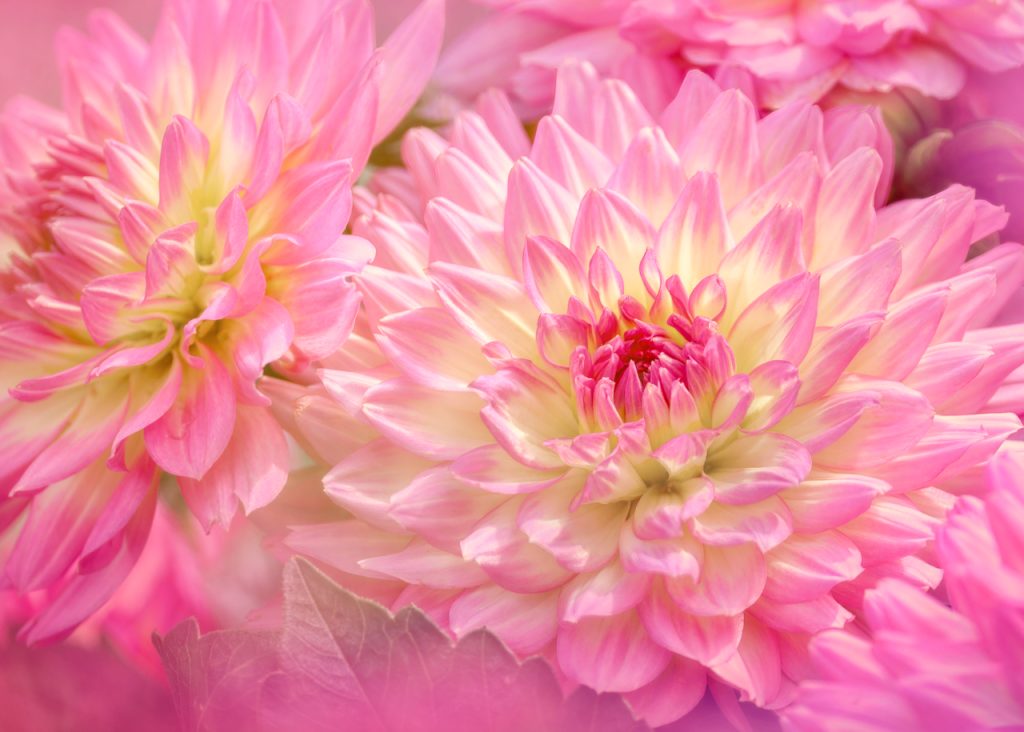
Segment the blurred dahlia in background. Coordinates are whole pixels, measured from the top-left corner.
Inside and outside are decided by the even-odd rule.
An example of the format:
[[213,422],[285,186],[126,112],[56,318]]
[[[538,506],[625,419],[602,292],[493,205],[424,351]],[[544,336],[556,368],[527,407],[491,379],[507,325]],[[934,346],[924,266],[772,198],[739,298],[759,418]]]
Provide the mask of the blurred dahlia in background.
[[280,4],[245,0],[217,3],[184,0],[167,4],[150,44],[108,11],[90,14],[87,34],[65,29],[57,40],[64,103],[61,112],[20,97],[9,102],[0,121],[0,208],[5,254],[0,282],[0,517],[4,586],[22,592],[49,590],[49,600],[21,632],[28,642],[63,635],[103,604],[130,570],[146,542],[162,473],[176,478],[185,501],[204,527],[228,525],[240,501],[247,513],[270,502],[284,486],[290,465],[289,447],[260,387],[265,368],[298,379],[308,364],[341,345],[358,308],[358,295],[348,280],[374,253],[366,241],[343,235],[351,205],[350,189],[371,151],[417,100],[442,41],[443,3],[427,0],[376,52],[372,10],[367,4],[316,0]]
[[888,204],[892,144],[875,109],[791,104],[762,118],[740,90],[723,91],[702,72],[691,72],[668,107],[647,109],[624,81],[601,80],[591,65],[569,63],[559,70],[554,109],[528,140],[505,96],[493,91],[455,119],[446,137],[422,128],[404,136],[403,169],[380,170],[358,194],[353,232],[373,242],[378,256],[356,279],[365,306],[344,349],[323,361],[319,384],[296,396],[295,427],[312,454],[338,463],[325,479],[326,492],[353,518],[294,529],[287,545],[337,569],[340,579],[394,607],[416,604],[458,636],[487,626],[521,656],[544,654],[569,683],[624,694],[638,715],[655,726],[684,716],[701,698],[707,685],[737,689],[741,699],[774,709],[788,705],[807,669],[807,639],[860,615],[863,592],[888,576],[928,589],[940,580],[929,549],[934,529],[986,461],[1021,424],[1000,390],[1005,376],[1024,362],[1024,326],[986,327],[1024,280],[1024,250],[1006,242],[965,263],[972,242],[997,233],[1006,215],[959,185],[926,199]]

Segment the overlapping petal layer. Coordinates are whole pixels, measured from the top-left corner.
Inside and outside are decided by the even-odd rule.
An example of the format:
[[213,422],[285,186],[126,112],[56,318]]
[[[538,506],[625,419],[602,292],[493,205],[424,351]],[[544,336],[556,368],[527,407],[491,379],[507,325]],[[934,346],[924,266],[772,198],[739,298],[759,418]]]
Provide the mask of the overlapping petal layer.
[[785,712],[786,726],[793,730],[825,730],[853,728],[866,731],[895,729],[948,731],[1016,728],[1024,724],[1024,689],[1019,671],[1024,652],[1024,570],[1022,548],[1024,540],[1024,467],[1017,449],[996,456],[985,475],[988,489],[983,497],[963,497],[950,513],[937,541],[937,553],[943,568],[948,604],[891,578],[866,594],[865,609],[869,636],[830,630],[812,641],[812,658],[817,678],[802,685],[798,703]]
[[373,254],[368,242],[345,234],[351,207],[351,186],[375,144],[402,118],[425,83],[440,44],[443,2],[429,0],[377,51],[369,3],[310,0],[298,2],[177,0],[168,3],[152,42],[146,43],[112,14],[96,12],[85,35],[68,30],[58,40],[66,106],[61,114],[21,101],[8,106],[0,138],[3,269],[0,279],[0,487],[4,585],[22,592],[65,585],[44,627],[25,626],[30,639],[62,634],[100,605],[129,570],[146,539],[160,474],[176,477],[188,506],[205,526],[228,523],[240,501],[248,513],[272,500],[284,484],[289,457],[283,431],[271,416],[261,382],[268,366],[278,375],[298,373],[339,346],[351,327],[360,298],[349,280]]
[[[999,230],[1006,217],[962,187],[884,207],[892,168],[890,143],[875,111],[791,104],[759,120],[750,100],[691,71],[674,101],[656,118],[621,81],[601,81],[589,65],[569,64],[560,71],[554,111],[527,140],[504,96],[491,93],[455,120],[447,137],[419,129],[405,136],[405,171],[382,171],[358,197],[354,232],[374,242],[379,257],[357,279],[366,306],[345,349],[324,361],[319,383],[296,401],[295,424],[311,452],[336,465],[324,482],[328,493],[353,519],[294,530],[291,547],[332,565],[394,606],[415,603],[458,635],[486,625],[519,654],[546,654],[571,682],[629,694],[636,711],[654,724],[680,717],[696,703],[708,678],[767,708],[787,704],[805,671],[807,638],[861,613],[863,591],[889,576],[932,587],[939,579],[928,552],[934,529],[972,473],[1021,425],[1016,415],[991,411],[1002,378],[1024,361],[1020,327],[985,327],[1024,277],[1021,246],[1008,242],[964,265],[970,242]],[[673,686],[688,691],[668,696],[652,691]]]

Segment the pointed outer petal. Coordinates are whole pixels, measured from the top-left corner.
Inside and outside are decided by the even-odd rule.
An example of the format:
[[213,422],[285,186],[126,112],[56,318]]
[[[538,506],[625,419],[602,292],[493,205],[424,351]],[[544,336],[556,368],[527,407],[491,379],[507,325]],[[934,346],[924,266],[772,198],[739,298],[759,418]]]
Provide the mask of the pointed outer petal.
[[572,471],[556,484],[526,497],[519,509],[516,520],[519,527],[532,543],[551,554],[559,564],[574,572],[592,572],[606,565],[617,554],[620,532],[628,512],[628,506],[621,504],[588,504],[571,511],[570,505],[583,486],[583,476],[577,471]]
[[762,593],[766,580],[766,561],[762,552],[753,543],[729,547],[705,547],[700,580],[695,583],[691,578],[683,577],[664,580],[669,593],[682,611],[701,616],[729,616],[741,613],[753,604]]
[[841,526],[867,510],[877,496],[887,493],[890,486],[883,481],[873,477],[856,474],[843,474],[815,471],[798,486],[786,490],[778,494],[790,511],[794,531],[800,534],[814,534]]
[[145,276],[140,271],[121,274],[109,275],[93,280],[82,290],[80,302],[84,322],[89,334],[97,344],[104,345],[116,339],[132,335],[139,329],[138,324],[132,322],[131,313],[142,299],[145,292]]
[[767,627],[778,631],[814,634],[833,628],[843,628],[855,615],[838,603],[831,595],[825,594],[807,602],[782,603],[763,597],[749,611]]
[[699,477],[676,484],[671,484],[664,490],[652,487],[642,495],[635,505],[632,520],[634,533],[638,538],[646,540],[668,539],[682,536],[687,521],[707,509],[714,497],[713,486],[710,480],[704,477]]
[[284,546],[294,552],[345,572],[363,577],[386,578],[388,577],[362,567],[360,561],[370,556],[380,556],[399,552],[410,543],[410,536],[381,531],[358,520],[345,520],[311,525],[290,526],[283,542]]
[[[147,250],[145,257],[144,295],[146,299],[156,298],[162,295],[177,298],[195,288],[202,277],[196,258],[195,226],[185,225],[159,235]],[[134,273],[125,279],[124,286],[125,296],[131,291],[132,280],[138,281],[138,274]],[[95,305],[102,306],[104,301],[100,300]],[[140,292],[138,300],[144,299]],[[104,295],[101,289],[99,295]]]
[[500,179],[492,175],[463,151],[455,147],[449,147],[438,156],[435,166],[438,190],[442,195],[470,211],[494,220],[500,220],[505,197],[504,177]]
[[523,465],[541,470],[561,468],[563,464],[556,454],[544,444],[549,440],[571,437],[579,433],[579,428],[571,398],[557,382],[528,360],[510,361],[493,375],[479,377],[471,386],[487,404],[480,412],[480,417],[494,438],[505,450]]
[[861,470],[884,464],[897,456],[907,454],[928,431],[934,418],[934,410],[924,397],[917,392],[897,382],[848,377],[842,388],[844,392],[853,394],[874,392],[879,400],[877,404],[861,411],[856,421],[843,432],[841,437],[815,452],[815,465],[839,469]]
[[625,281],[625,292],[635,297],[645,292],[639,273],[639,266],[645,251],[654,245],[654,230],[650,223],[631,202],[614,191],[594,189],[588,192],[581,202],[571,237],[571,248],[579,262],[590,262],[598,250],[603,250]]
[[585,618],[578,623],[565,625],[559,631],[557,641],[557,657],[559,666],[573,680],[586,685],[600,692],[625,692],[639,689],[656,679],[669,663],[671,654],[651,640],[636,613],[632,611],[608,618]]
[[818,322],[819,326],[836,326],[847,322],[865,313],[886,311],[892,293],[901,272],[901,243],[895,239],[888,239],[863,254],[840,260],[825,268],[821,273],[821,291]]
[[940,522],[924,513],[907,499],[897,496],[883,496],[876,499],[868,509],[858,517],[839,528],[840,532],[852,541],[860,551],[864,567],[870,567],[882,562],[915,554],[934,538],[934,532]]
[[551,554],[529,541],[527,536],[517,526],[516,517],[521,505],[521,499],[512,499],[500,505],[476,524],[460,543],[463,558],[477,563],[491,578],[495,583],[512,592],[531,593],[545,592],[564,585],[573,574],[558,564]]
[[503,231],[499,223],[469,211],[444,198],[434,198],[427,204],[424,214],[424,221],[429,234],[429,261],[445,261],[503,275],[512,274],[506,258],[503,243]]
[[703,543],[710,546],[734,546],[753,541],[761,551],[767,551],[785,541],[792,533],[792,521],[788,508],[776,495],[758,502],[735,506],[715,502],[703,513],[691,520],[690,527],[694,536]]
[[161,210],[167,212],[173,220],[188,220],[191,213],[191,199],[201,189],[206,171],[210,145],[204,134],[186,117],[176,115],[164,133],[160,153],[159,198]]
[[136,262],[144,264],[150,245],[158,238],[158,232],[164,231],[169,228],[159,209],[139,201],[127,201],[117,216],[119,226],[126,248]]
[[737,90],[728,90],[719,95],[694,129],[694,133],[681,149],[680,155],[686,174],[692,178],[699,170],[714,173],[719,180],[726,207],[730,208],[763,182],[756,124],[757,115],[750,100]]
[[366,392],[370,389],[386,382],[393,373],[392,369],[388,367],[379,367],[356,371],[346,371],[331,369],[321,369],[317,371],[317,376],[329,396],[334,400],[348,413],[352,415],[358,415],[366,398]]
[[230,442],[210,469],[198,480],[179,476],[179,484],[186,502],[193,513],[208,532],[216,522],[225,528],[229,527],[237,506],[236,501],[241,501],[246,514],[267,505],[279,494],[288,477],[289,452],[283,431],[264,408],[239,405]]
[[884,322],[869,343],[864,346],[847,368],[849,372],[895,380],[902,380],[917,366],[925,351],[935,338],[938,326],[948,303],[948,291],[934,290],[905,299],[893,306]]
[[107,470],[101,460],[63,482],[59,482],[33,497],[24,523],[19,532],[5,564],[5,581],[9,581],[18,592],[25,593],[44,588],[58,580],[78,559],[96,520],[102,514],[105,504],[117,488],[122,474]]
[[693,579],[700,575],[703,550],[701,544],[688,535],[668,539],[646,540],[638,538],[635,534],[631,522],[626,522],[622,527],[619,542],[619,553],[622,566],[628,573],[640,573],[657,574],[672,578],[685,577]]
[[489,89],[477,98],[474,105],[474,111],[482,117],[490,131],[500,143],[510,158],[515,159],[530,154],[531,143],[515,110],[507,94],[499,89]]
[[235,423],[236,399],[230,375],[216,355],[201,344],[199,346],[203,368],[185,368],[177,399],[167,412],[144,429],[146,448],[156,463],[164,470],[173,475],[196,479],[201,479],[223,453],[231,438]]
[[92,463],[110,448],[111,443],[123,423],[128,404],[128,397],[122,380],[109,383],[100,382],[88,388],[81,396],[81,406],[61,433],[40,452],[25,469],[15,485],[11,489],[11,494],[35,491],[74,475]]
[[824,118],[821,110],[818,106],[801,101],[788,104],[784,107],[768,114],[758,121],[757,128],[763,169],[766,177],[772,177],[787,166],[794,158],[803,153],[810,153],[819,160],[823,161],[828,159],[824,141]]
[[740,437],[723,449],[716,449],[711,452],[705,465],[705,472],[714,484],[716,502],[732,505],[741,505],[761,500],[800,483],[810,472],[812,459],[808,449],[798,441],[785,435],[770,432]]
[[659,119],[659,124],[676,149],[682,149],[693,134],[699,123],[723,90],[704,72],[695,69],[686,74],[675,98],[662,113]]
[[819,290],[819,277],[808,274],[801,274],[775,285],[759,297],[742,312],[729,333],[728,340],[735,353],[738,372],[748,372],[758,365],[773,360],[784,360],[798,365],[808,353],[815,328]]
[[503,344],[516,356],[529,357],[536,354],[535,327],[538,314],[521,284],[512,279],[467,267],[444,263],[433,263],[427,271],[443,305],[466,331],[482,345],[497,341]]
[[712,671],[725,682],[740,690],[740,701],[749,701],[760,706],[764,706],[772,702],[778,694],[782,686],[781,662],[777,635],[748,613],[744,618],[743,634],[736,652],[730,659],[714,667]]
[[397,525],[389,514],[393,497],[409,485],[431,467],[431,463],[383,439],[377,439],[353,451],[331,470],[323,479],[325,492],[333,501],[363,520],[385,529],[393,529]]
[[711,425],[714,430],[724,432],[737,426],[746,418],[747,411],[754,398],[748,375],[740,373],[729,377],[714,396],[711,412]]
[[932,292],[945,290],[949,293],[945,311],[935,333],[933,342],[953,341],[964,339],[975,313],[991,298],[995,295],[997,283],[995,274],[991,268],[985,268],[980,270],[968,271],[918,292]]
[[584,299],[589,290],[589,285],[580,261],[569,248],[559,242],[544,236],[531,236],[526,241],[523,257],[523,280],[529,296],[540,312],[559,313],[565,312],[570,298],[575,297]]
[[621,194],[636,205],[648,221],[657,226],[664,220],[674,204],[676,196],[687,180],[677,154],[661,130],[657,128],[644,128],[633,140],[607,184],[608,188]]
[[[993,349],[982,343],[952,342],[936,344],[927,349],[916,367],[904,380],[905,384],[924,395],[931,404],[941,405],[952,397],[958,396],[960,391],[970,385],[994,355]],[[939,411],[946,412],[943,408],[939,406]]]
[[53,443],[62,433],[80,405],[80,396],[76,391],[52,396],[43,400],[26,403],[10,400],[0,401],[0,493],[5,493],[42,450]]
[[748,305],[767,290],[783,281],[806,271],[801,248],[801,234],[803,227],[803,215],[800,209],[790,204],[781,204],[769,212],[739,243],[724,256],[717,271],[729,294],[727,310],[720,323],[727,329]]
[[606,617],[616,615],[637,606],[646,595],[651,582],[649,574],[627,572],[619,562],[612,562],[597,572],[579,575],[560,590],[558,611],[561,622],[574,623],[585,617]]
[[[90,556],[100,551],[124,529],[142,504],[143,500],[156,488],[158,476],[155,465],[147,456],[143,456],[132,466],[126,474],[116,474],[120,481],[116,489],[106,501],[103,509],[93,524],[81,553],[83,559],[88,560]],[[90,490],[95,490],[95,486],[90,486]]]
[[389,37],[381,49],[380,109],[375,124],[373,139],[374,145],[386,137],[402,119],[420,97],[436,65],[444,35],[445,17],[445,0],[424,0]]
[[490,131],[482,118],[473,111],[463,110],[453,119],[448,136],[453,146],[468,156],[491,176],[498,180],[506,180],[513,163],[501,145]]
[[939,411],[943,413],[966,414],[982,411],[993,411],[990,401],[999,389],[1024,362],[1024,327],[1016,325],[976,330],[967,333],[967,340],[974,343],[991,347],[995,353],[985,364],[979,373],[963,388],[956,391],[950,398],[937,402]]
[[535,594],[515,594],[493,584],[463,593],[452,605],[449,615],[449,628],[460,638],[475,630],[484,628],[494,633],[514,652],[521,657],[529,656],[540,652],[554,639],[558,630],[557,604],[558,592]]
[[728,220],[733,236],[737,238],[747,237],[772,211],[780,206],[786,207],[791,206],[803,213],[800,241],[802,261],[807,261],[812,251],[813,239],[814,213],[821,180],[820,163],[812,154],[804,152],[796,157],[780,171],[761,186],[757,188],[729,211]]
[[472,449],[493,442],[480,416],[485,403],[473,392],[439,392],[422,386],[406,379],[400,378],[387,381],[367,389],[362,406],[362,412],[370,422],[395,443],[425,458],[433,460],[451,460]]
[[488,582],[488,578],[478,565],[466,561],[457,555],[435,548],[421,539],[414,539],[408,546],[397,553],[363,559],[358,562],[361,567],[384,576],[392,577],[411,584],[421,584],[437,588],[449,589],[477,587]]
[[804,602],[815,600],[826,594],[837,584],[854,579],[862,572],[861,554],[853,542],[837,531],[827,531],[814,535],[796,535],[766,554],[768,572],[764,592],[767,597],[781,603]]
[[706,459],[708,446],[715,436],[714,432],[709,430],[699,432],[685,433],[674,437],[659,447],[652,453],[652,457],[658,460],[668,473],[670,477],[684,479],[695,478],[701,474]]
[[811,270],[819,270],[844,258],[864,253],[875,238],[876,218],[874,197],[883,168],[883,162],[877,151],[871,148],[861,148],[839,162],[823,179],[819,194],[815,219],[814,252],[810,262]]
[[420,276],[427,265],[431,246],[426,230],[418,223],[409,222],[392,217],[379,208],[383,203],[378,201],[370,204],[379,207],[366,214],[361,214],[358,209],[352,223],[352,230],[355,235],[373,242],[374,256],[372,260],[377,267],[400,272],[407,275]]
[[338,464],[375,437],[376,433],[365,428],[365,422],[347,411],[333,399],[318,389],[304,394],[305,390],[299,389],[297,394],[284,392],[289,386],[276,379],[263,379],[260,384],[261,390],[268,391],[273,403],[271,408],[279,422],[297,440],[305,451],[324,465]]
[[[135,149],[111,138],[103,143],[103,158],[107,168],[107,179],[120,191],[130,192],[130,198],[148,204],[157,205],[159,198],[159,169],[151,160]],[[51,226],[54,235],[59,239],[60,231]]]
[[327,356],[340,346],[350,333],[360,304],[360,295],[351,284],[352,263],[341,260],[324,258],[295,267],[269,284],[270,291],[287,312],[294,326],[292,345],[310,359],[316,360]]
[[316,160],[351,160],[353,171],[363,171],[373,147],[374,126],[367,124],[372,120],[377,120],[380,107],[380,89],[382,73],[381,57],[383,51],[377,50],[360,68],[358,74],[333,101],[332,105],[319,126],[319,133],[313,136],[310,158]]
[[684,186],[675,205],[657,233],[656,251],[661,272],[678,274],[686,287],[691,289],[706,276],[716,273],[723,256],[733,246],[726,217],[724,204],[718,180],[714,175],[699,171]]
[[867,313],[839,326],[817,329],[808,353],[799,367],[801,386],[797,404],[803,405],[820,398],[829,390],[846,371],[850,363],[875,334],[880,327],[884,317],[883,313]]
[[251,157],[248,183],[246,187],[245,198],[249,206],[263,198],[280,175],[282,163],[290,152],[310,138],[311,124],[305,109],[294,99],[284,94],[277,94],[269,103],[252,148],[246,151]]
[[459,552],[459,542],[472,531],[477,522],[507,500],[506,497],[486,492],[469,486],[453,477],[447,467],[437,467],[422,472],[392,495],[389,516],[407,530],[421,536],[436,546],[451,551]]
[[537,166],[574,196],[582,198],[587,190],[606,186],[615,167],[605,154],[575,130],[559,115],[551,115],[542,118],[538,124],[529,158]]
[[517,269],[522,261],[524,245],[530,236],[546,236],[558,242],[569,242],[579,202],[578,199],[543,171],[530,158],[521,158],[513,167],[509,175],[504,207],[504,236],[506,254],[511,265]]
[[747,410],[747,414],[741,425],[746,434],[762,432],[774,426],[793,410],[801,385],[796,367],[786,361],[770,361],[755,368],[750,375],[750,383],[754,398]]
[[353,279],[362,296],[362,309],[366,314],[370,327],[375,326],[378,320],[387,315],[426,306],[438,306],[438,300],[429,280],[421,276],[405,274],[392,270],[368,265]]
[[975,314],[971,322],[972,329],[990,324],[1019,291],[1024,277],[1024,245],[1007,242],[1003,243],[984,253],[969,260],[964,265],[965,271],[990,267],[996,273],[997,290]]
[[538,471],[523,465],[498,445],[486,445],[459,456],[450,466],[452,474],[467,484],[486,490],[503,494],[532,493],[547,488],[562,479],[563,474]]
[[92,572],[74,575],[61,587],[58,595],[38,615],[23,626],[18,635],[18,640],[29,645],[37,644],[45,640],[65,637],[76,626],[105,604],[122,584],[141,554],[146,543],[156,504],[155,490],[147,498],[125,528],[124,537],[117,552],[103,567]]
[[830,394],[816,401],[797,407],[775,426],[775,432],[788,436],[800,442],[809,453],[815,454],[824,449],[839,439],[858,422],[861,416],[873,409],[878,408],[882,401],[882,395],[867,388],[863,391],[843,392]]
[[894,159],[893,141],[879,108],[874,106],[841,105],[826,110],[824,115],[825,141],[829,159],[833,164],[844,159],[863,147],[873,148],[878,152],[883,162],[882,172],[875,194],[876,205],[880,207],[888,200],[894,172]]
[[672,652],[693,660],[705,666],[711,666],[724,662],[734,653],[740,641],[745,617],[742,613],[730,616],[700,616],[690,614],[680,608],[659,581],[640,605],[639,614],[649,635],[654,642]]
[[481,346],[467,334],[447,311],[437,308],[420,308],[386,316],[378,322],[375,338],[382,351],[410,378],[425,387],[445,391],[462,391],[476,378],[493,370],[481,351]]
[[[309,261],[332,246],[340,238],[348,223],[352,205],[351,183],[353,166],[346,160],[308,163],[292,169],[282,175],[265,197],[250,210],[250,230],[253,236],[265,231],[277,237],[275,243],[263,257],[263,263],[276,265],[299,264]],[[293,239],[297,244],[289,243],[288,238]]]

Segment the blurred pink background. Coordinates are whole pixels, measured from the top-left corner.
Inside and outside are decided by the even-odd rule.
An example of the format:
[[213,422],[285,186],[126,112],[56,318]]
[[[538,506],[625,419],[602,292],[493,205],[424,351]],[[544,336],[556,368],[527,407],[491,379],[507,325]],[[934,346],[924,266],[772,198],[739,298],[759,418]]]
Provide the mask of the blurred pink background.
[[[52,104],[59,102],[59,85],[53,51],[54,34],[61,25],[71,25],[81,28],[89,11],[95,7],[106,7],[116,11],[145,36],[149,36],[155,24],[161,0],[0,0],[0,47],[3,51],[3,61],[0,65],[0,105],[10,97],[20,93],[29,94]],[[383,38],[416,6],[419,0],[374,0],[378,15],[378,36]],[[449,0],[449,36],[483,12],[466,0]]]

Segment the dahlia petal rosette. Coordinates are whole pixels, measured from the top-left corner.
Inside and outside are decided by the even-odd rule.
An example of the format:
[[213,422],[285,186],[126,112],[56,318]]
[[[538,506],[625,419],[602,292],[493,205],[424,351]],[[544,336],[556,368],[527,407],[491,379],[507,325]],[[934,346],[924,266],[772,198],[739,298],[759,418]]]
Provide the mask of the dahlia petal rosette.
[[798,700],[784,715],[786,728],[796,731],[855,729],[957,732],[961,730],[1018,729],[1024,725],[1024,683],[1019,672],[1024,656],[1024,489],[1024,463],[1018,449],[998,454],[987,471],[988,490],[983,497],[964,496],[951,512],[937,539],[937,552],[943,571],[948,604],[892,578],[866,594],[865,615],[870,635],[830,630],[813,640],[811,657],[818,678],[803,683]]
[[447,139],[423,129],[405,137],[406,172],[387,171],[359,196],[354,231],[374,241],[379,258],[357,278],[366,309],[346,347],[325,363],[320,384],[298,399],[294,423],[313,454],[338,463],[325,479],[326,492],[353,516],[345,522],[295,529],[291,547],[330,564],[398,606],[414,602],[458,636],[486,625],[520,655],[546,654],[569,682],[627,694],[637,712],[654,724],[679,718],[699,701],[708,679],[738,689],[742,698],[770,708],[785,705],[805,670],[807,637],[859,614],[864,590],[889,575],[932,587],[939,577],[927,554],[935,526],[972,472],[1021,426],[1016,415],[988,412],[1003,377],[1024,360],[1021,327],[984,327],[1024,278],[1022,247],[1008,242],[964,264],[970,242],[1000,229],[1006,217],[964,188],[886,206],[889,140],[873,110],[790,105],[759,120],[749,99],[691,71],[674,102],[655,120],[623,82],[599,80],[591,67],[572,64],[561,69],[555,110],[527,140],[503,96],[491,93],[454,121]]
[[240,501],[247,513],[271,501],[285,483],[290,452],[261,387],[264,371],[294,375],[338,347],[349,331],[360,299],[350,279],[373,254],[368,242],[345,234],[351,208],[351,186],[371,151],[411,107],[429,74],[442,37],[443,2],[428,0],[376,51],[371,8],[367,2],[234,0],[170,2],[149,45],[110,13],[93,14],[87,36],[68,29],[58,38],[66,112],[58,115],[21,103],[10,106],[0,139],[5,172],[0,199],[9,259],[2,274],[0,445],[0,507],[5,585],[22,592],[51,588],[56,598],[23,633],[31,641],[64,633],[98,607],[124,577],[146,540],[160,473],[177,478],[186,502],[203,525],[227,524]]
[[720,80],[742,83],[766,106],[775,108],[795,99],[815,101],[837,86],[869,92],[911,89],[933,98],[950,99],[961,90],[969,67],[992,73],[1024,66],[1024,2],[980,0],[933,2],[922,0],[858,0],[854,2],[775,0],[754,3],[735,0],[692,2],[653,0],[600,0],[584,3],[561,0],[483,0],[502,12],[471,30],[447,52],[440,66],[441,83],[456,95],[477,94],[490,84],[508,84],[526,109],[538,109],[550,96],[558,63],[573,58],[590,60],[602,71],[627,80],[649,99],[658,98],[681,74],[680,68],[695,67],[714,71]]

